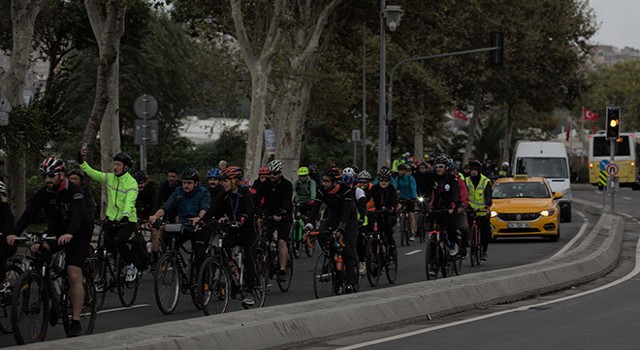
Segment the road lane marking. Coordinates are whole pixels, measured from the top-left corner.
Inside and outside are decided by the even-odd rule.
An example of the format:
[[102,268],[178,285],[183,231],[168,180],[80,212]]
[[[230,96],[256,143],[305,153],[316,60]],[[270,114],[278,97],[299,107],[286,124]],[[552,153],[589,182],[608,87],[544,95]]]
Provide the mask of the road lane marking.
[[338,348],[340,350],[345,350],[356,349],[409,337],[460,325],[490,318],[516,312],[525,311],[547,305],[562,302],[598,292],[616,286],[633,278],[640,273],[640,264],[638,263],[640,259],[640,238],[636,244],[634,269],[623,277],[607,284],[594,289],[556,299],[532,305],[518,307],[510,310],[506,310],[462,320],[427,328],[379,339],[344,347]]
[[550,259],[554,258],[563,254],[574,246],[577,242],[580,237],[585,234],[589,225],[589,221],[587,219],[582,225],[578,233],[561,249],[549,258]]
[[632,198],[624,196],[622,198],[626,200],[632,200]]
[[97,314],[100,314],[114,312],[128,310],[145,307],[149,306],[149,304],[136,304],[138,305],[133,305],[129,307],[123,307],[119,308],[102,310],[97,312]]
[[405,253],[406,256],[408,256],[416,254],[422,251],[423,250],[415,250]]

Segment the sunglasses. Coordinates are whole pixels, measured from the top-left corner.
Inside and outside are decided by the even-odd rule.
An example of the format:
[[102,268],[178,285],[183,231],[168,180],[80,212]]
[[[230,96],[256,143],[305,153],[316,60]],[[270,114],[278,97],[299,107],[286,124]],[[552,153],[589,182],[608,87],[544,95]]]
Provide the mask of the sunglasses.
[[273,176],[281,174],[281,172],[277,171],[279,172],[271,172],[268,174],[273,175],[275,175]]
[[379,179],[379,182],[390,182],[390,179],[386,178],[381,178],[383,179]]
[[45,178],[52,178],[56,177],[57,173],[53,173],[55,174],[49,174],[42,176]]
[[435,168],[445,168],[445,165],[436,165]]

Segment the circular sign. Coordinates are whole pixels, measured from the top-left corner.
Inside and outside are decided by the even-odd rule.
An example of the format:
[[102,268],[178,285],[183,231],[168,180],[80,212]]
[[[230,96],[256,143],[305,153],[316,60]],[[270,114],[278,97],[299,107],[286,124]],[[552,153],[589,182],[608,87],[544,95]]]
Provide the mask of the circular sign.
[[608,164],[610,163],[609,160],[604,159],[599,162],[599,166],[600,170],[605,170]]
[[619,171],[619,167],[618,165],[614,163],[611,163],[606,166],[606,172],[607,172],[609,176],[613,176],[617,175]]
[[134,110],[137,116],[142,119],[151,119],[157,112],[158,105],[157,101],[154,97],[150,95],[144,94],[136,99],[134,106]]

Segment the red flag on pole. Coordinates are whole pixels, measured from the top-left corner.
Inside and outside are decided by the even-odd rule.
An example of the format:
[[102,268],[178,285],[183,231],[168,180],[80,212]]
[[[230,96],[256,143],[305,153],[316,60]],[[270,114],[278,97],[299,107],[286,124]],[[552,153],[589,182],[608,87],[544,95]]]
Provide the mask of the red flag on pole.
[[583,108],[583,116],[584,120],[592,121],[596,121],[599,120],[599,115],[588,108],[584,107],[586,108]]
[[569,121],[567,127],[566,135],[565,140],[568,142],[570,138],[571,129],[572,123],[573,122]]
[[463,112],[457,109],[453,111],[453,116],[454,118],[462,120],[466,122],[468,119],[467,115]]

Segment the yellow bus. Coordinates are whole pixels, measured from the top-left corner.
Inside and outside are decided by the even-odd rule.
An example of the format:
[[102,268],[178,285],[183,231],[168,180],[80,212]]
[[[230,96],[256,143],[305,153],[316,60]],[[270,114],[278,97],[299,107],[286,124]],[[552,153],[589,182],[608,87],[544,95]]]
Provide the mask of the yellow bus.
[[[619,168],[618,174],[620,187],[630,187],[636,190],[640,189],[638,182],[638,165],[639,145],[638,134],[634,133],[620,133],[620,137],[615,144],[615,155],[614,162]],[[597,186],[599,182],[599,174],[603,165],[601,162],[608,163],[610,159],[610,141],[606,139],[606,135],[603,131],[589,136],[589,182]]]

